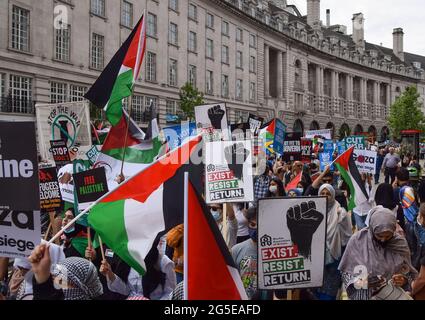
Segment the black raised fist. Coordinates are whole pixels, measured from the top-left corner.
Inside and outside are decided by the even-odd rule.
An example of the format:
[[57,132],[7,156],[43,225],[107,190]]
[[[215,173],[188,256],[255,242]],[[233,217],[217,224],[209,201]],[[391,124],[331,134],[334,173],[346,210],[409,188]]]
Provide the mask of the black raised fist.
[[243,165],[251,152],[245,148],[243,143],[236,143],[232,145],[227,147],[224,149],[225,154],[225,158],[229,168],[233,173],[236,178],[243,180]]
[[222,129],[221,122],[224,116],[225,112],[225,111],[221,109],[219,105],[216,105],[208,110],[208,116],[211,122],[212,127],[215,129],[220,130]]
[[299,253],[306,258],[310,260],[311,254],[311,247],[312,239],[313,235],[321,223],[324,218],[324,215],[316,210],[315,202],[309,201],[308,203],[306,202],[301,203],[301,205],[297,205],[288,209],[287,214],[287,224],[291,235],[291,239],[294,244],[297,245]]

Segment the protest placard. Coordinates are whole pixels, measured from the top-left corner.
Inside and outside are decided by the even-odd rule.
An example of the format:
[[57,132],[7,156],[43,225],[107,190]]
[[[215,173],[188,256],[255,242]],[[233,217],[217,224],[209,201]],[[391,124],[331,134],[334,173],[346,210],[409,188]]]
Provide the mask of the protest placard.
[[276,153],[281,155],[284,154],[284,142],[286,138],[286,125],[284,125],[282,121],[276,118],[275,123],[275,127],[273,144],[273,148]]
[[297,161],[301,160],[301,144],[300,135],[296,133],[292,133],[287,135],[283,144],[283,151],[282,160],[286,162],[292,161]]
[[299,198],[274,198],[260,199],[258,205],[258,288],[269,290],[311,288],[323,286],[324,261],[325,255],[327,210],[325,197],[315,197]]
[[312,140],[304,138],[301,138],[301,161],[304,163],[310,163],[311,159],[312,149]]
[[225,103],[216,103],[218,104],[203,105],[195,107],[195,111],[196,127],[198,128],[198,132],[202,132],[206,141],[211,141],[230,140],[230,133],[229,135],[227,116]]
[[36,140],[35,133],[35,125],[31,122],[0,122],[0,209],[17,210],[39,210],[40,206],[39,193],[39,181]]
[[235,202],[249,202],[254,200],[253,185],[253,180],[251,147],[251,140],[243,141],[207,142],[205,148],[206,152],[205,156],[206,174],[206,203],[212,203]]
[[42,212],[51,212],[56,210],[60,210],[63,204],[58,181],[56,167],[49,168],[39,169],[40,186],[40,207]]
[[65,140],[51,140],[50,143],[51,146],[50,151],[52,155],[57,168],[59,169],[64,166],[72,162],[71,161],[67,144]]
[[354,149],[361,150],[367,149],[366,148],[365,136],[349,136],[344,139],[345,145],[346,150],[347,150],[353,146],[354,146]]
[[164,134],[168,143],[170,150],[174,150],[180,146],[188,139],[193,136],[197,135],[196,123],[192,122],[191,123],[187,122],[182,122],[181,124],[167,127],[163,129]]
[[0,257],[19,258],[27,258],[35,248],[41,241],[41,226],[40,211],[16,211],[2,210],[0,213],[0,224],[1,228],[0,239]]
[[91,149],[86,153],[87,158],[91,165],[95,164],[100,153],[96,145],[93,145]]
[[333,153],[328,151],[329,152],[325,152],[319,153],[320,169],[322,172],[324,171],[326,166],[331,165],[330,170],[333,171],[334,169],[334,165],[332,164],[333,160]]
[[75,188],[80,210],[88,207],[91,203],[96,201],[102,196],[108,192],[108,188],[106,176],[104,167],[100,167],[98,168],[74,174],[73,177]]
[[360,173],[364,173],[373,174],[373,176],[376,172],[376,167],[377,153],[376,151],[366,150],[362,150],[354,149],[353,154],[353,158],[355,162]]
[[305,138],[311,139],[315,138],[313,137],[321,136],[326,139],[332,139],[331,133],[331,129],[325,129],[321,130],[314,130],[306,131]]
[[248,123],[250,129],[252,133],[255,137],[258,136],[260,129],[264,121],[264,118],[251,114],[249,114]]

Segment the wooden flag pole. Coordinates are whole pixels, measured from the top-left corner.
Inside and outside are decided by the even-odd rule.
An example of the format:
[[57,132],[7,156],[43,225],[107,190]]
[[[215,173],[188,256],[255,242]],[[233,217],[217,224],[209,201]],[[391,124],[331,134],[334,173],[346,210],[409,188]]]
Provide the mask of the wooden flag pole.
[[132,101],[133,93],[131,93],[131,94],[128,98],[128,102],[129,110],[127,120],[127,126],[126,130],[124,147],[122,159],[121,169],[120,173],[122,179],[124,176],[123,170],[126,153],[126,148],[128,139],[130,122],[130,118],[132,110]]
[[101,251],[102,257],[102,261],[105,260],[106,260],[105,257],[104,249],[103,247],[103,243],[100,236],[98,234],[99,243]]
[[228,236],[228,231],[227,214],[227,203],[224,203],[223,206],[223,236],[225,241],[227,240]]
[[45,240],[47,241],[50,231],[52,227],[52,222],[50,222],[44,238],[44,240]]

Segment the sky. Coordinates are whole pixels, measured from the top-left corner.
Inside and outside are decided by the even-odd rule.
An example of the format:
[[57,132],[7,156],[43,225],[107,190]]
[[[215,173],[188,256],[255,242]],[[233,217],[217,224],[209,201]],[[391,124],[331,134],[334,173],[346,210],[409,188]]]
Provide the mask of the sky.
[[[404,51],[425,56],[425,0],[357,0],[353,1],[329,0],[321,0],[321,20],[326,25],[326,9],[331,9],[331,25],[338,24],[346,25],[348,34],[352,34],[352,18],[354,13],[362,12],[365,19],[365,40],[369,42],[391,48],[393,47],[393,40],[392,33],[394,28],[402,27],[404,31]],[[306,15],[307,11],[306,6],[307,0],[287,0],[288,4],[293,4],[297,6],[302,15]]]

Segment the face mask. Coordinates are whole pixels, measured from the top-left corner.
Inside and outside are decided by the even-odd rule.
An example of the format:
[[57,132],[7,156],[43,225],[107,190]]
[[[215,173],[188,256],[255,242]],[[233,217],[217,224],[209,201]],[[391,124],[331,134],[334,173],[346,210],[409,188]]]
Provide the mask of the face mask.
[[75,231],[75,226],[72,226],[70,227],[63,232],[70,234],[68,233],[71,233]]
[[215,220],[215,221],[219,221],[221,217],[220,212],[216,210],[211,209],[210,211],[212,215]]
[[270,185],[269,190],[271,193],[276,193],[277,191],[277,186],[271,186]]
[[250,238],[255,242],[257,242],[257,229],[249,228],[248,229]]

